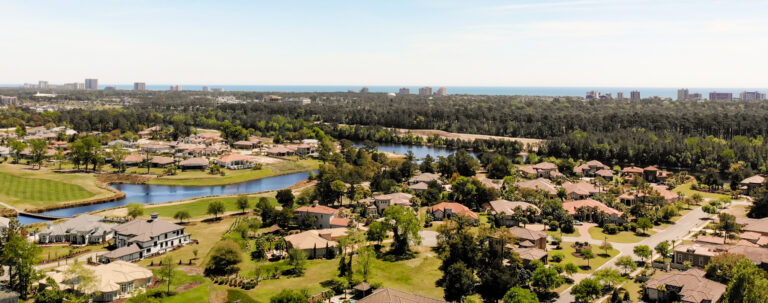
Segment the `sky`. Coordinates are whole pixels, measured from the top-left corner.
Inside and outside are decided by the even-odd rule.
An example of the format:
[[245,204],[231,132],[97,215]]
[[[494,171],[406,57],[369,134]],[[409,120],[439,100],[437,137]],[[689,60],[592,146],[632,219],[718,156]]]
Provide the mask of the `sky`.
[[0,0],[0,83],[36,83],[39,79],[55,83],[83,82],[83,78],[98,78],[100,84],[128,84],[139,81],[149,84],[290,85],[422,85],[449,86],[599,86],[652,87],[765,87],[768,47],[768,1],[661,0],[558,0],[490,1],[486,0],[336,1],[139,1],[16,1]]

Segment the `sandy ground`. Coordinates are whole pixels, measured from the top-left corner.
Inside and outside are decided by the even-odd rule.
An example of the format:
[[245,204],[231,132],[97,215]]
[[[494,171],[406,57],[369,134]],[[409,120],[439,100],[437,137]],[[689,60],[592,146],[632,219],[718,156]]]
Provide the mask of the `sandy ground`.
[[396,129],[402,133],[413,133],[414,135],[426,138],[431,135],[438,135],[445,138],[454,139],[458,139],[466,141],[472,141],[476,139],[487,139],[504,140],[517,141],[522,143],[526,146],[536,146],[545,141],[541,139],[523,138],[508,137],[473,134],[453,133],[440,130],[420,129]]
[[282,162],[286,160],[284,160],[270,157],[258,155],[251,155],[250,157],[254,159],[256,161],[261,164],[272,164]]

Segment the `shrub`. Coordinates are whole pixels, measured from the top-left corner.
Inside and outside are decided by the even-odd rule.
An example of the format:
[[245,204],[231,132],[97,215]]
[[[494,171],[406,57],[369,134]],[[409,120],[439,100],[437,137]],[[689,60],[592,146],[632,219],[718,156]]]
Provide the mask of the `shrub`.
[[561,262],[564,258],[564,256],[562,252],[555,252],[550,255],[550,257],[552,262],[556,262],[557,263]]
[[618,227],[614,224],[606,224],[603,231],[607,234],[617,234],[619,230],[618,231]]

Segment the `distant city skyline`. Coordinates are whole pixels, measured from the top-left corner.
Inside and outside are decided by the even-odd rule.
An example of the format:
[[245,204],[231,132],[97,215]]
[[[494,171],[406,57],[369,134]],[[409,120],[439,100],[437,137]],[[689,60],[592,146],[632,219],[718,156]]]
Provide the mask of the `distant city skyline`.
[[0,83],[30,82],[43,79],[53,83],[69,83],[73,79],[98,78],[101,83],[163,83],[227,85],[345,85],[366,86],[414,84],[444,86],[697,87],[766,87],[761,71],[768,68],[768,61],[763,59],[768,21],[759,14],[768,10],[766,1],[662,0],[437,1],[433,0],[371,2],[311,1],[186,1],[91,2],[87,5],[45,0],[33,2],[18,1],[3,3],[4,16],[0,21],[0,39],[16,46],[0,49],[0,69],[13,72],[0,74]]

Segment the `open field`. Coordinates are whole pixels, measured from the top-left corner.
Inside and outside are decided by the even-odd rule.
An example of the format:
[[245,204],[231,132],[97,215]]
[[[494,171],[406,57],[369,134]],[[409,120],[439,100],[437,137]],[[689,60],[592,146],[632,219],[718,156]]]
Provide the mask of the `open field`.
[[686,197],[690,197],[696,193],[700,194],[703,198],[708,199],[713,199],[726,198],[730,196],[720,194],[710,193],[692,190],[691,188],[693,184],[692,182],[688,182],[673,189],[673,191],[680,194],[684,194]]
[[[209,198],[197,200],[187,203],[170,203],[170,205],[146,205],[146,211],[147,213],[157,212],[160,217],[171,220],[176,212],[180,210],[185,210],[189,212],[192,219],[208,216],[207,213],[207,209],[209,204],[214,201],[222,201],[225,207],[225,212],[243,211],[237,207],[237,197],[223,197],[221,198]],[[274,197],[276,192],[269,192],[271,193],[259,194],[261,195],[248,196],[250,207],[246,208],[246,212],[252,210],[260,198],[261,197],[268,197],[273,206],[278,204]]]
[[608,242],[623,243],[635,243],[639,242],[648,237],[656,233],[650,229],[645,232],[648,234],[640,234],[630,231],[624,231],[613,235],[605,234],[603,233],[603,229],[599,227],[590,227],[589,232],[592,239],[599,240],[604,240],[607,236]]
[[[249,169],[237,170],[232,170],[224,169],[225,175],[212,175],[202,171],[178,171],[178,175],[159,177],[149,181],[148,184],[171,185],[200,186],[210,186],[231,184],[265,178],[273,176],[313,170],[319,167],[320,161],[308,159],[307,160],[287,161],[264,165],[261,170],[253,170]],[[162,173],[161,169],[156,169],[155,173]],[[141,172],[140,168],[136,171]],[[146,167],[143,171],[146,172]]]
[[68,202],[96,198],[106,198],[115,194],[111,191],[98,187],[99,181],[91,174],[74,173],[70,174],[56,173],[46,168],[38,170],[25,165],[0,164],[0,200],[10,205],[20,209],[43,207],[54,205],[61,202]]

